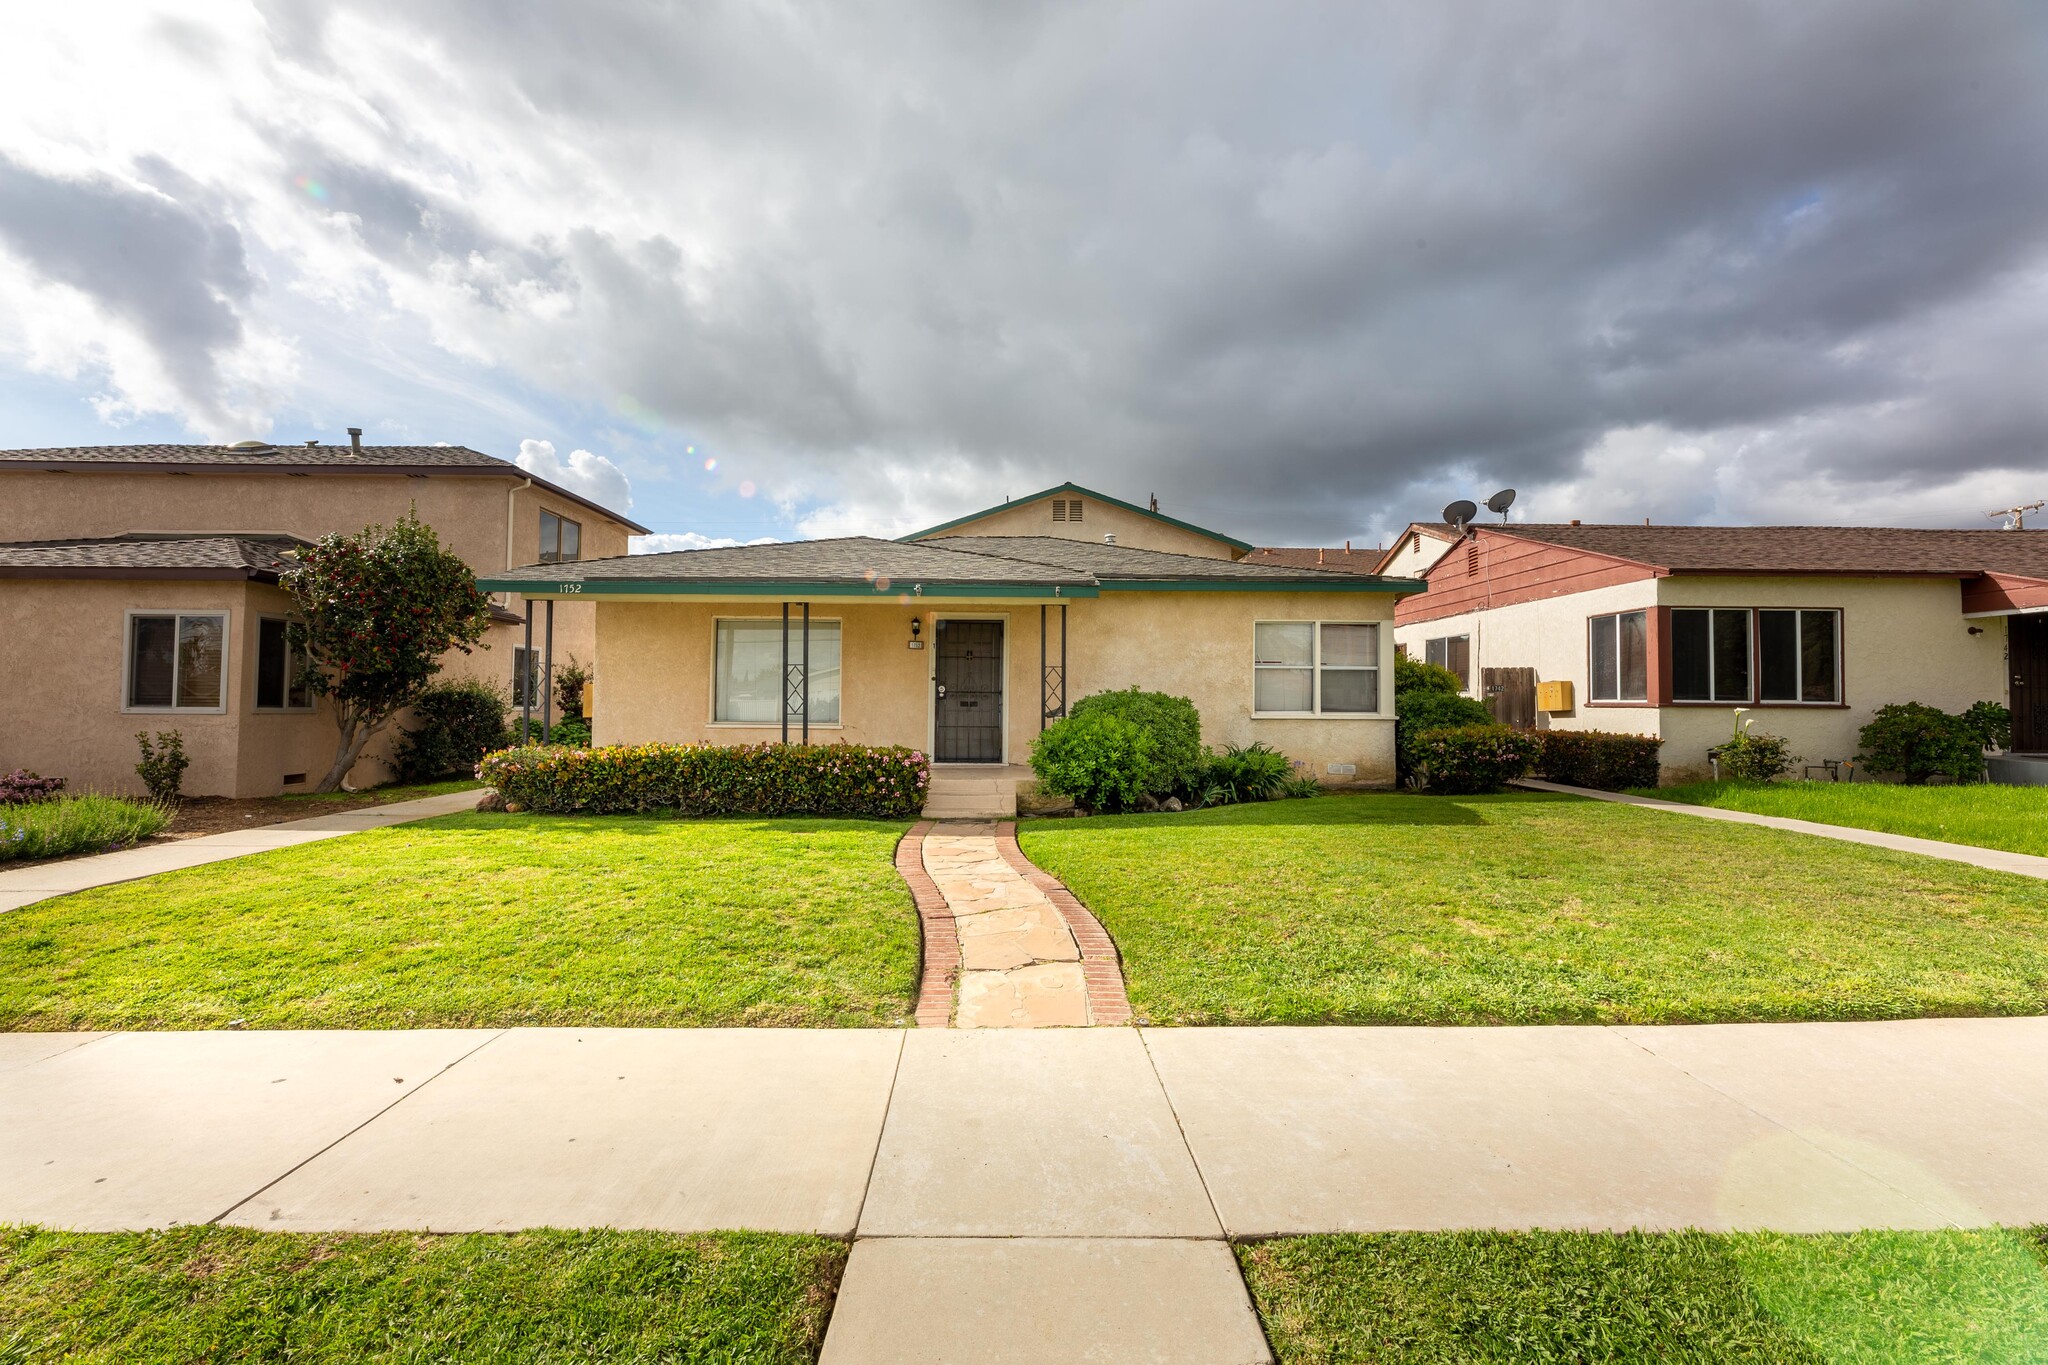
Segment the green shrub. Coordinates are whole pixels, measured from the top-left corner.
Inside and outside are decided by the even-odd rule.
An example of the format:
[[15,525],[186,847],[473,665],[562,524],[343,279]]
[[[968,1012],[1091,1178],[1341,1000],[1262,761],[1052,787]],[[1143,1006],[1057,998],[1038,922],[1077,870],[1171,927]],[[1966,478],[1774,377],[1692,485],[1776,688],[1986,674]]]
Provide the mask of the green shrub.
[[1746,708],[1738,707],[1734,709],[1735,722],[1731,739],[1708,750],[1708,757],[1716,762],[1721,776],[1749,782],[1771,782],[1788,772],[1800,757],[1791,753],[1788,740],[1780,736],[1753,730],[1754,718],[1744,719]]
[[579,716],[556,722],[544,741],[549,744],[583,748],[592,748],[591,723],[589,719]]
[[1542,742],[1535,733],[1493,723],[1440,728],[1420,732],[1415,741],[1418,774],[1430,791],[1445,794],[1475,794],[1499,791],[1511,780],[1527,774],[1537,759]]
[[57,795],[65,785],[64,778],[47,778],[24,769],[17,769],[0,777],[0,806],[44,801]]
[[1946,776],[1955,782],[1975,781],[1983,776],[1983,742],[1978,722],[1916,702],[1882,706],[1860,731],[1857,761],[1871,771],[1898,775],[1911,784],[1922,784],[1934,776]]
[[1294,799],[1318,797],[1324,794],[1324,788],[1318,779],[1311,775],[1305,773],[1288,778],[1281,783],[1277,793],[1281,797]]
[[1612,791],[1657,786],[1659,779],[1659,754],[1661,738],[1603,731],[1552,729],[1536,732],[1541,744],[1534,771],[1545,779],[1570,785]]
[[1047,727],[1034,741],[1029,762],[1044,790],[1071,798],[1088,810],[1117,811],[1127,809],[1148,791],[1158,741],[1148,729],[1108,708],[1070,716]]
[[905,748],[849,745],[790,745],[770,744],[735,746],[650,744],[583,749],[554,746],[530,746],[491,753],[478,765],[477,776],[495,787],[508,806],[541,813],[586,812],[600,814],[662,812],[693,816],[746,815],[814,815],[906,820],[921,813],[930,778],[925,754]]
[[154,746],[146,731],[138,731],[135,737],[139,746],[141,758],[135,769],[153,800],[164,802],[175,802],[181,794],[182,777],[190,762],[183,749],[181,731],[174,729],[166,732],[156,732]]
[[1200,776],[1200,796],[1203,805],[1267,800],[1278,794],[1293,774],[1293,762],[1284,754],[1261,741],[1247,745],[1230,745],[1220,754],[1210,755]]
[[172,818],[169,803],[158,800],[145,801],[88,793],[0,807],[0,861],[116,851],[160,832]]
[[554,686],[557,712],[565,720],[586,719],[583,708],[583,688],[594,680],[594,671],[582,664],[571,653],[565,662],[554,669]]
[[1069,719],[1098,714],[1112,714],[1137,725],[1151,736],[1154,743],[1145,772],[1140,775],[1140,791],[1157,797],[1192,794],[1206,757],[1202,743],[1199,712],[1188,698],[1141,690],[1134,688],[1093,694],[1074,703]]
[[1396,655],[1395,680],[1397,698],[1401,692],[1436,692],[1454,694],[1462,694],[1463,686],[1456,674],[1446,668],[1416,660],[1404,655]]
[[1396,692],[1396,741],[1397,775],[1404,780],[1414,776],[1419,766],[1419,736],[1434,729],[1492,725],[1497,723],[1483,703],[1455,692],[1432,689]]
[[427,688],[412,706],[417,728],[403,729],[394,750],[393,765],[400,781],[412,783],[471,773],[486,753],[505,745],[509,700],[494,684],[478,679],[438,683]]
[[2006,749],[2011,744],[2011,712],[2005,705],[1989,701],[1978,701],[1961,714],[1961,719],[1978,739],[1983,747]]

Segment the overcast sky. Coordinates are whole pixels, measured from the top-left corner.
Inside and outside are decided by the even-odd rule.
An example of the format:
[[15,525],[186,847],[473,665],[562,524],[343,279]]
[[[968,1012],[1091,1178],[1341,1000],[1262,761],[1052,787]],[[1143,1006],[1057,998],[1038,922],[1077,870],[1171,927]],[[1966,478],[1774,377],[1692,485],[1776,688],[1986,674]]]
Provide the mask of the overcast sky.
[[1266,544],[1368,543],[1456,498],[1516,485],[1528,520],[1805,521],[1983,525],[1986,509],[2048,495],[2048,5],[1871,0],[1674,4],[1060,3],[1001,0],[660,5],[646,0],[292,0],[103,6],[70,0],[0,15],[0,446],[267,438],[466,443],[575,484],[677,539],[899,532],[1068,479]]

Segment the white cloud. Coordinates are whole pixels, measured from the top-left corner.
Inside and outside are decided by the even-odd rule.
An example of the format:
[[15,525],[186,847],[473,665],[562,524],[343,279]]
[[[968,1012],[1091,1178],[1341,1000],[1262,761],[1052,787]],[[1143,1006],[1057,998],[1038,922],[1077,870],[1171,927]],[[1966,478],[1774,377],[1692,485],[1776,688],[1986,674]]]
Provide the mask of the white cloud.
[[629,541],[629,554],[649,554],[751,545],[779,543],[774,537],[765,537],[744,541],[722,537],[709,537],[693,532],[677,533],[657,533],[631,537]]
[[516,463],[527,472],[615,510],[624,511],[632,507],[630,483],[624,472],[608,458],[584,449],[572,450],[565,464],[559,457],[552,442],[529,438],[521,441]]

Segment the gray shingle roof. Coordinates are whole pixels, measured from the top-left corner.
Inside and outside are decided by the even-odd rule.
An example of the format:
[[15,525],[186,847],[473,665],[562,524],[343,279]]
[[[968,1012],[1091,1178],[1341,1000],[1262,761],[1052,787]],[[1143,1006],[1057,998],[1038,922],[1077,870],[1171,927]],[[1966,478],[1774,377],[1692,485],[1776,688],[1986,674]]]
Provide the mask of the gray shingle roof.
[[364,446],[358,455],[347,445],[287,444],[252,450],[220,445],[190,444],[151,444],[0,450],[0,463],[58,464],[63,463],[184,466],[255,467],[282,465],[360,468],[384,466],[464,468],[501,467],[523,475],[510,462],[461,446],[420,445]]
[[288,564],[281,556],[307,543],[289,536],[218,535],[175,539],[124,536],[119,537],[0,543],[0,577],[246,578],[272,582]]
[[1748,527],[1518,524],[1480,527],[1480,529],[1626,559],[1684,573],[1838,574],[1845,575],[1911,574],[1970,577],[1987,571],[2048,578],[2048,530],[1874,528],[1839,526],[1753,526]]
[[877,591],[925,590],[951,585],[967,588],[1079,589],[1086,593],[1121,584],[1171,583],[1343,589],[1369,585],[1399,591],[1403,580],[1369,579],[1350,573],[1291,569],[1050,537],[959,537],[907,542],[857,537],[674,552],[532,566],[484,577],[486,589],[516,591],[556,584],[618,585],[624,591],[716,591],[723,587],[760,589],[767,585],[872,587]]
[[524,480],[610,518],[634,532],[644,534],[648,528],[573,491],[529,474],[514,463],[462,446],[426,445],[364,445],[358,452],[345,444],[287,444],[249,449],[221,445],[161,444],[11,449],[0,450],[0,469],[72,468],[101,471],[135,469],[192,471],[237,470],[273,472],[432,474],[486,475]]

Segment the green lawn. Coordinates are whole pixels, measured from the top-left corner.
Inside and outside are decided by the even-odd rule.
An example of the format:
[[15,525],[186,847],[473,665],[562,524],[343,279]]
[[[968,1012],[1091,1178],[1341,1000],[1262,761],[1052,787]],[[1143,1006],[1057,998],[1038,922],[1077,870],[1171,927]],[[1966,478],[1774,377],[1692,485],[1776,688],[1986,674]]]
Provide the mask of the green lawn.
[[1284,1239],[1240,1247],[1239,1259],[1281,1365],[1436,1365],[1440,1362],[1796,1362],[1800,1365],[1946,1365],[2048,1361],[2048,1229],[1796,1236],[1780,1234],[1412,1233]]
[[891,857],[904,825],[842,820],[720,820],[467,814],[348,836],[41,902],[0,916],[0,1029],[215,1028],[239,1019],[256,1028],[368,1028],[534,1024],[895,1026],[909,1013],[919,958],[917,917]]
[[0,1227],[0,1363],[54,1360],[150,1365],[243,1361],[344,1362],[760,1362],[765,1365],[814,1361],[846,1255],[845,1245],[824,1238],[744,1233],[538,1232],[507,1235],[302,1235],[189,1226],[162,1233],[76,1234]]
[[1565,796],[1514,793],[1473,799],[1383,794],[1272,802],[1189,813],[1028,822],[1020,833],[1024,851],[1093,909],[1119,944],[1136,1013],[1156,1024],[1698,1022],[2040,1013],[2048,1010],[2048,883],[1911,855]]
[[1637,791],[1637,795],[1947,841],[2048,857],[2048,786],[1967,785],[1957,786],[1910,786],[1873,783],[1798,782],[1768,783],[1709,782]]

